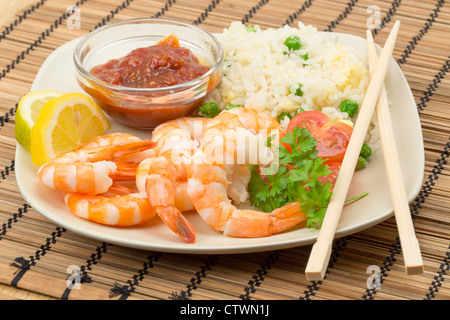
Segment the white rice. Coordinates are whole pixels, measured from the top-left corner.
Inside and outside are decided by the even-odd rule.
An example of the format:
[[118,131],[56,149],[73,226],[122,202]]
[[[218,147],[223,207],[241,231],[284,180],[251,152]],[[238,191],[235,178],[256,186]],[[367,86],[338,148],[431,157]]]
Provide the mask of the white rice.
[[[210,93],[206,100],[217,102],[221,110],[232,104],[245,107],[250,107],[267,112],[276,118],[282,111],[293,114],[300,108],[306,111],[315,110],[324,112],[333,119],[355,120],[356,116],[352,119],[346,113],[339,110],[340,103],[346,99],[351,99],[361,105],[370,79],[367,61],[348,48],[337,42],[333,33],[319,33],[316,28],[299,23],[297,28],[286,26],[277,29],[271,28],[263,30],[258,26],[254,26],[255,32],[251,32],[246,29],[245,25],[239,22],[234,22],[218,36],[223,46],[225,55],[222,80],[218,87]],[[285,39],[292,35],[296,35],[300,38],[302,46],[299,50],[286,54],[289,50],[284,44]],[[302,83],[303,96],[297,96],[289,91],[294,91]],[[306,61],[300,56],[309,54]],[[289,118],[282,124],[286,125]]]

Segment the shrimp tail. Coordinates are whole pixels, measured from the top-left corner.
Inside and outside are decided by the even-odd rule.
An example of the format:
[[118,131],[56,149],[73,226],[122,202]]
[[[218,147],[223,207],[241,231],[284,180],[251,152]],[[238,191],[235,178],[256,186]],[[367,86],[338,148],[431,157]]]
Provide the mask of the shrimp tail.
[[119,161],[121,162],[116,162],[116,168],[110,175],[111,178],[115,181],[127,181],[134,180],[136,179],[136,175],[137,169],[139,165],[138,163],[123,161]]
[[172,181],[161,175],[157,174],[151,174],[147,176],[145,184],[145,189],[150,202],[156,211],[157,214],[167,226],[187,243],[191,243],[195,242],[195,229],[190,223],[175,206],[175,195]]
[[110,198],[111,197],[124,195],[133,193],[134,191],[126,186],[115,183],[113,183],[109,189],[109,190],[98,195],[106,197]]
[[157,214],[169,228],[187,243],[195,243],[195,230],[190,223],[181,213],[177,208],[173,207],[155,207]]
[[[116,169],[111,172],[110,177],[115,181],[127,181],[134,180],[136,176],[136,171],[139,164],[143,158],[147,157],[146,151],[155,147],[157,143],[150,141],[134,141],[132,142],[120,143],[113,145],[109,145],[96,148],[92,151],[86,148],[89,160],[99,160],[108,159],[116,164]],[[143,155],[139,154],[143,153]]]
[[128,142],[109,145],[92,148],[86,148],[84,151],[86,152],[88,161],[92,161],[107,160],[115,162],[126,161],[132,161],[136,154],[143,151],[154,148],[156,145],[156,143],[152,141],[131,141],[133,142]]
[[273,234],[279,233],[292,227],[293,227],[306,220],[306,215],[302,211],[300,205],[298,201],[286,205],[273,211],[271,214],[273,220],[272,229],[270,233]]

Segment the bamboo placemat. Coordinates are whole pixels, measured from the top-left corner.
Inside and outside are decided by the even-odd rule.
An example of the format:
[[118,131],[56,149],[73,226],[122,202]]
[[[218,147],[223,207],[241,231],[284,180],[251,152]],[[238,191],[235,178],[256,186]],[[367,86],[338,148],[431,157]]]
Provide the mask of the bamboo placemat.
[[[261,0],[133,0],[39,0],[19,9],[0,28],[0,284],[0,299],[71,299],[226,300],[301,300],[305,299],[320,300],[349,299],[354,300],[445,300],[450,298],[450,281],[448,277],[450,253],[450,169],[448,163],[450,143],[450,77],[450,4],[434,0],[396,0],[392,1],[368,0],[309,0],[305,1]],[[172,18],[198,25],[212,32],[220,32],[235,20],[264,28],[295,24],[299,21],[330,32],[343,32],[365,37],[366,21],[370,15],[366,8],[376,5],[381,9],[381,28],[374,31],[376,43],[383,44],[395,19],[401,19],[402,25],[394,54],[412,89],[420,116],[425,146],[425,168],[422,187],[418,196],[411,204],[411,211],[425,266],[425,274],[412,276],[405,275],[395,219],[391,218],[366,230],[335,240],[330,263],[324,281],[308,282],[303,273],[312,246],[248,254],[212,255],[192,255],[144,251],[109,244],[83,237],[50,222],[27,204],[19,192],[15,178],[15,162],[14,114],[19,98],[28,91],[38,70],[49,54],[59,46],[100,26],[118,20],[150,16]],[[80,266],[82,288],[69,290],[67,286],[68,269],[72,265]],[[69,29],[66,24],[71,14],[67,8],[77,4],[81,14],[81,29]],[[367,288],[368,269],[372,265],[379,266],[381,273],[380,288]]]

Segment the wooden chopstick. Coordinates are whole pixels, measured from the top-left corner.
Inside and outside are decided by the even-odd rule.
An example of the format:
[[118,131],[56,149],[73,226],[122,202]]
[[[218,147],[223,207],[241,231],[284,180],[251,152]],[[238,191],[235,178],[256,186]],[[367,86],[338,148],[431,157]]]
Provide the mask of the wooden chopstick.
[[[395,143],[394,133],[385,86],[383,84],[376,108],[376,112],[380,137],[390,189],[392,201],[404,258],[405,270],[407,274],[422,274],[424,270],[419,244],[415,234],[403,179],[396,142]],[[369,30],[367,34],[369,65],[370,73],[374,74],[378,60],[378,56],[372,34]]]
[[383,84],[392,55],[400,24],[400,21],[396,21],[387,39],[383,50],[379,58],[376,69],[371,79],[362,104],[340,169],[326,213],[316,242],[313,246],[305,271],[306,278],[310,281],[317,280],[323,280],[330,257],[331,253],[332,245],[345,200],[353,175],[362,146]]

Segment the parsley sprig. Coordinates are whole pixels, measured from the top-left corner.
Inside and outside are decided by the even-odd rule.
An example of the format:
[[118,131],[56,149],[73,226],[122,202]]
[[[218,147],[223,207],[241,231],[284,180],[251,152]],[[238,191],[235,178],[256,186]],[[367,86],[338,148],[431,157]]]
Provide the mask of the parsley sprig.
[[[310,131],[304,128],[295,127],[293,131],[288,132],[280,141],[281,142],[274,152],[278,155],[279,163],[270,165],[272,166],[265,169],[265,178],[263,179],[260,174],[259,167],[254,165],[250,166],[251,172],[251,178],[248,187],[250,195],[250,203],[254,206],[266,212],[270,212],[282,206],[295,201],[298,201],[307,218],[306,227],[320,228],[329,202],[332,194],[331,190],[332,184],[329,182],[322,183],[319,178],[329,175],[331,172],[325,163],[326,159],[318,157],[317,140],[312,136]],[[267,146],[272,146],[272,139],[270,136],[267,141]],[[284,144],[290,145],[291,150],[287,149]]]

